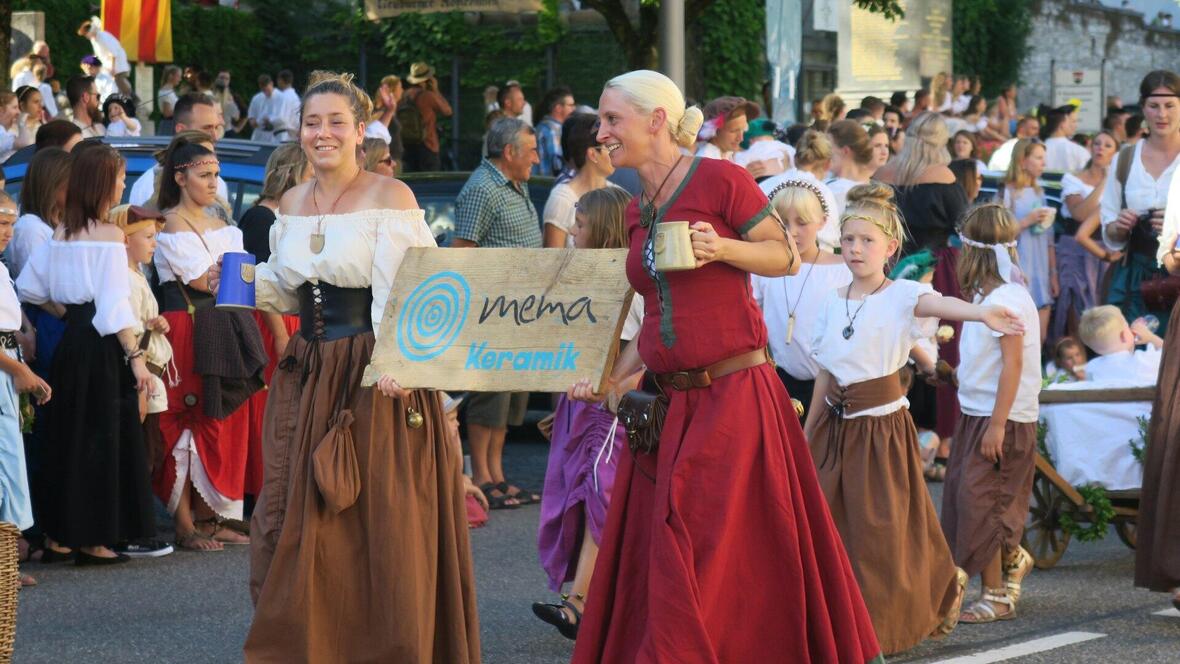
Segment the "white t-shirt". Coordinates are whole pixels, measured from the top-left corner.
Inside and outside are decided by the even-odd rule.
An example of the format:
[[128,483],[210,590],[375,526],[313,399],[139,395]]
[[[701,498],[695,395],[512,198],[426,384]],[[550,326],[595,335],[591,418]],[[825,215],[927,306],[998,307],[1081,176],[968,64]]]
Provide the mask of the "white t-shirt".
[[1180,242],[1180,179],[1172,177],[1167,196],[1167,204],[1165,210],[1164,224],[1161,231],[1160,244],[1157,254],[1157,259],[1162,266],[1165,254],[1175,249]]
[[836,201],[837,207],[836,212],[838,216],[843,214],[847,203],[847,193],[854,187],[865,183],[855,181],[841,177],[829,179],[826,183],[833,194]]
[[[973,417],[991,417],[994,408],[1003,364],[1000,342],[1002,334],[992,331],[982,322],[965,322],[962,326],[959,344],[960,362],[957,371],[959,383],[958,394],[962,412]],[[1018,314],[1027,330],[1022,339],[1022,366],[1019,386],[1008,419],[1020,423],[1036,422],[1038,418],[1041,381],[1041,366],[1038,311],[1027,289],[1017,284],[1005,284],[996,288],[981,300],[977,295],[975,302],[984,306],[1000,305]]]
[[562,182],[552,188],[543,210],[543,223],[554,226],[567,233],[567,246],[572,247],[574,242],[573,237],[569,235],[575,224],[575,208],[578,198],[576,194],[567,182]]
[[[813,329],[812,354],[820,367],[830,373],[839,386],[846,386],[894,374],[907,364],[910,352],[917,341],[928,336],[931,324],[937,325],[935,319],[915,317],[914,310],[920,296],[935,293],[931,285],[909,280],[900,280],[893,282],[882,290],[861,300],[846,301],[836,290],[830,291],[819,308]],[[846,413],[845,418],[886,415],[910,404],[904,396],[896,401],[854,413]],[[848,316],[854,316],[853,333],[847,340],[843,335],[844,328],[850,325]]]
[[106,127],[97,119],[90,125],[85,125],[75,118],[72,122],[81,129],[81,135],[83,139],[99,137],[105,136],[106,132]]
[[0,127],[0,163],[6,161],[15,151],[15,142],[19,134],[18,123],[21,119],[18,117],[13,123],[12,127],[6,128]]
[[110,95],[118,92],[118,90],[114,77],[105,70],[100,70],[98,74],[94,77],[96,87],[99,94],[100,105]]
[[111,33],[105,30],[101,30],[90,40],[95,54],[103,64],[104,68],[109,69],[111,74],[116,75],[130,72],[130,66],[126,52],[116,37]]
[[59,114],[59,110],[53,92],[52,87],[47,83],[43,82],[38,85],[39,92],[41,92],[43,105],[50,119],[55,119]]
[[15,91],[24,86],[31,86],[37,84],[37,80],[30,69],[25,69],[14,77],[11,84],[11,91],[15,92]]
[[966,112],[972,97],[968,94],[963,94],[958,97],[952,102],[951,111],[955,114],[960,115]]
[[1046,149],[1045,162],[1045,170],[1053,172],[1071,172],[1083,169],[1091,159],[1091,155],[1087,149],[1068,138],[1059,136],[1047,139],[1044,144]]
[[174,110],[179,100],[178,96],[174,88],[161,88],[157,94],[157,105],[159,109],[162,109],[163,105],[167,104]]
[[[802,266],[797,275],[777,277],[752,276],[752,288],[755,299],[761,308],[768,331],[770,349],[776,364],[793,377],[800,380],[812,380],[818,375],[820,368],[812,354],[814,340],[811,331],[819,309],[830,292],[851,283],[852,275],[844,262],[830,264],[810,264]],[[789,344],[787,338],[790,315],[793,311],[795,320]]]
[[[132,185],[128,200],[131,205],[143,206],[151,199],[155,192],[155,181],[161,166],[156,166],[141,174]],[[217,193],[221,200],[229,201],[228,188],[224,180],[219,175]]]
[[826,222],[817,235],[817,240],[821,248],[832,253],[839,247],[839,213],[836,199],[830,188],[808,171],[797,169],[791,169],[781,174],[762,181],[758,184],[764,194],[768,196],[781,184],[790,180],[803,180],[814,184],[819,190],[823,201],[827,208]]
[[141,126],[139,122],[135,121],[131,124],[121,118],[107,126],[106,135],[110,137],[137,137],[141,135]]
[[644,304],[642,296],[636,293],[633,298],[624,323],[620,338],[624,341],[632,341],[639,333],[642,327]]
[[1097,357],[1089,361],[1086,366],[1086,379],[1092,381],[1115,381],[1130,382],[1137,385],[1156,385],[1159,375],[1162,352],[1153,346],[1148,346],[1145,350],[1123,351]]
[[266,143],[271,143],[276,142],[273,131],[262,128],[263,123],[268,117],[272,97],[267,97],[265,93],[260,91],[252,97],[247,113],[247,117],[257,123],[251,135],[251,140]]

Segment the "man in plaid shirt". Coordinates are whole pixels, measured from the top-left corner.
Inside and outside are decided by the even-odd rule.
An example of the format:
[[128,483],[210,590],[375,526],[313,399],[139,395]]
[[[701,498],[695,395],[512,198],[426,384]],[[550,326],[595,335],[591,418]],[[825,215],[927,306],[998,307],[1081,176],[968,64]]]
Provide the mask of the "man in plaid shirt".
[[[538,163],[537,138],[533,129],[520,119],[504,118],[493,123],[486,137],[487,157],[471,175],[455,201],[456,230],[452,246],[457,248],[474,247],[540,248],[542,244],[540,220],[529,196],[527,183],[533,166]],[[508,425],[519,425],[523,423],[528,393],[471,393],[467,400],[467,419],[474,481],[486,495],[493,510],[539,502],[539,495],[509,484],[502,467],[502,456]]]

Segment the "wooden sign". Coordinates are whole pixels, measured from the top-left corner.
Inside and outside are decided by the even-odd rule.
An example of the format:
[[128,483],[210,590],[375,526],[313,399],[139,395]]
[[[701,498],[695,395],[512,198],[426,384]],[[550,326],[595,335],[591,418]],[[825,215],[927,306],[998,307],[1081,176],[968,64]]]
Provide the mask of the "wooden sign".
[[403,387],[455,390],[564,392],[578,380],[589,378],[601,384],[611,367],[632,295],[625,274],[626,249],[464,249],[410,248],[401,264],[383,317],[372,360],[364,375],[363,386],[373,385],[382,374],[394,377]]

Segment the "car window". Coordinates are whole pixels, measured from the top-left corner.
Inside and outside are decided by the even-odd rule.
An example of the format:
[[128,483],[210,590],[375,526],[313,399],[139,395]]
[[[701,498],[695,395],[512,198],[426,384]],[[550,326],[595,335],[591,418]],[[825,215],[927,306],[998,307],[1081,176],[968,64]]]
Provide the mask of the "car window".
[[233,208],[237,211],[239,217],[243,213],[255,205],[260,197],[261,189],[261,184],[250,182],[241,182],[237,183],[231,183],[231,196],[234,196],[236,191],[240,204]]

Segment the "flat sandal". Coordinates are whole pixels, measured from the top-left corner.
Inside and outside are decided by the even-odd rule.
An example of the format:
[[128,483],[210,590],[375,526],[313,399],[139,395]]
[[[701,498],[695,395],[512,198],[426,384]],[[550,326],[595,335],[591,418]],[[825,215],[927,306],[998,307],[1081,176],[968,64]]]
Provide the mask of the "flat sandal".
[[[1005,588],[991,589],[985,588],[981,598],[963,611],[959,622],[970,624],[981,624],[1014,619],[1016,615],[1016,606],[1014,601],[1007,593]],[[1008,610],[1002,613],[997,612],[994,605],[1002,605],[1007,606]]]

